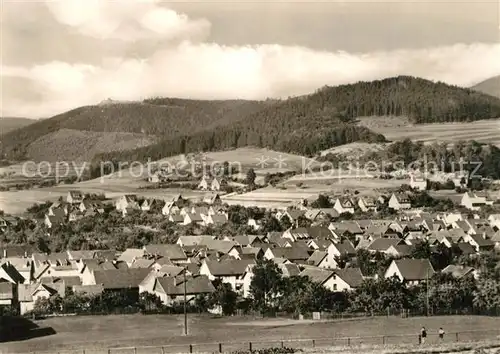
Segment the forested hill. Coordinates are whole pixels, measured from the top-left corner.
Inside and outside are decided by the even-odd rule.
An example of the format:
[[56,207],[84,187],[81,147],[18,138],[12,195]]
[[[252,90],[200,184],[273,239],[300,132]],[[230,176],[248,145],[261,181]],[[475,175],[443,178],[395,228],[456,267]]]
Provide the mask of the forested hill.
[[370,82],[359,82],[355,84],[332,87],[325,87],[309,97],[307,101],[311,104],[335,106],[340,110],[345,111],[347,116],[352,118],[363,116],[382,116],[386,115],[399,116],[408,116],[416,123],[430,123],[470,121],[500,117],[500,100],[473,90],[450,85],[440,82],[434,82],[418,78],[406,76],[401,76]]
[[138,102],[122,102],[106,101],[97,105],[80,107],[75,109],[35,123],[22,129],[10,132],[2,136],[2,153],[11,159],[21,159],[26,158],[27,147],[37,139],[63,129],[99,132],[114,132],[135,133],[158,136],[169,138],[213,128],[243,119],[250,114],[274,103],[276,101],[216,100],[211,101],[180,99],[173,98],[165,99],[154,98]]
[[141,133],[159,137],[163,140],[157,145],[137,150],[108,155],[135,157],[139,156],[160,157],[175,153],[205,150],[217,150],[248,145],[265,146],[280,150],[308,154],[343,143],[360,140],[379,141],[381,137],[364,128],[353,126],[353,117],[383,115],[406,116],[416,123],[455,121],[468,121],[500,117],[500,99],[472,90],[412,77],[401,76],[382,80],[331,87],[325,87],[312,94],[280,101],[244,101],[240,100],[212,101],[160,98],[136,102],[108,102],[93,106],[81,107],[2,136],[2,152],[12,159],[27,158],[27,146],[38,138],[61,129]]

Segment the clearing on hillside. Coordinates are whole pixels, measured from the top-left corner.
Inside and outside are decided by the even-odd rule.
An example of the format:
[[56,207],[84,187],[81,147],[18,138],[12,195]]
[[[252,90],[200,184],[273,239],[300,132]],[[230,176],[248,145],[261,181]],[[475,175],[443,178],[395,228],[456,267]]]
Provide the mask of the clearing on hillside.
[[389,140],[393,141],[408,138],[412,140],[418,140],[426,143],[439,142],[448,142],[452,143],[462,140],[475,140],[479,142],[488,143],[500,146],[500,119],[482,120],[466,123],[451,123],[429,124],[411,124],[408,122],[402,125],[400,117],[364,117],[359,119],[358,124],[365,126],[374,131],[383,134]]

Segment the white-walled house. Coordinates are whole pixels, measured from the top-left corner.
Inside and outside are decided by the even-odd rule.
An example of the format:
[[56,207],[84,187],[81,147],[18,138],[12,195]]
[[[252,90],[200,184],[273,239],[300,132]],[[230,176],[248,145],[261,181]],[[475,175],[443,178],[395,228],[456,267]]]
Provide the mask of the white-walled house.
[[255,260],[250,260],[246,259],[242,260],[227,259],[227,260],[216,261],[204,260],[199,271],[201,275],[205,275],[212,281],[219,279],[224,283],[230,284],[233,290],[239,292],[243,291],[243,278],[246,272],[248,265],[255,264]]
[[419,176],[413,173],[411,173],[410,176],[410,187],[417,190],[421,191],[425,191],[427,188],[427,180],[421,176]]
[[462,206],[470,210],[474,210],[475,211],[480,210],[481,207],[489,205],[493,205],[493,201],[488,198],[487,196],[483,195],[477,195],[480,193],[466,192],[462,197],[460,204]]
[[354,214],[355,210],[354,207],[354,203],[348,198],[337,198],[335,202],[333,207],[339,214],[346,213]]
[[393,193],[390,198],[388,203],[388,207],[393,209],[396,210],[409,209],[411,208],[411,204],[410,200],[408,196],[402,193]]
[[390,265],[386,271],[384,276],[386,279],[391,278],[395,275],[401,281],[406,283],[409,285],[416,285],[432,277],[435,272],[429,260],[425,259],[401,259],[397,260],[393,260]]
[[359,268],[352,268],[329,270],[313,267],[307,267],[299,274],[302,276],[307,276],[312,281],[319,283],[327,289],[336,292],[350,291],[360,286],[364,279]]

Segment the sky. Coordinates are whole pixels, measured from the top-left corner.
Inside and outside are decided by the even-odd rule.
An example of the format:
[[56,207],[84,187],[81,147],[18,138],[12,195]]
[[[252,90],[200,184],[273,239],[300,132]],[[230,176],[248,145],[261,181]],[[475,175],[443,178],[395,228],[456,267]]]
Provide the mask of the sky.
[[107,98],[118,100],[138,100],[154,96],[164,96],[203,99],[261,99],[306,94],[325,85],[336,85],[399,75],[412,75],[462,86],[469,86],[500,73],[499,0],[481,1],[378,0],[286,1],[185,1],[169,2],[154,0],[60,0],[45,1],[1,0],[1,27],[0,116],[44,118],[84,105],[95,104]]

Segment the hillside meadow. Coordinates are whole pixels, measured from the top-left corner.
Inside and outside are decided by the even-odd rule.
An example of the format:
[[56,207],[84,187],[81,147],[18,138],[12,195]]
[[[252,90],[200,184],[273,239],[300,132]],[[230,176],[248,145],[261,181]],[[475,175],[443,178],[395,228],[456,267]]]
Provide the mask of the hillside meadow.
[[414,140],[422,141],[426,143],[439,142],[448,142],[452,143],[462,140],[474,140],[479,142],[492,144],[500,147],[500,119],[480,120],[473,122],[447,123],[433,124],[401,124],[401,117],[364,117],[358,119],[358,124],[365,126],[374,131],[383,134],[389,141],[401,140],[407,138]]

